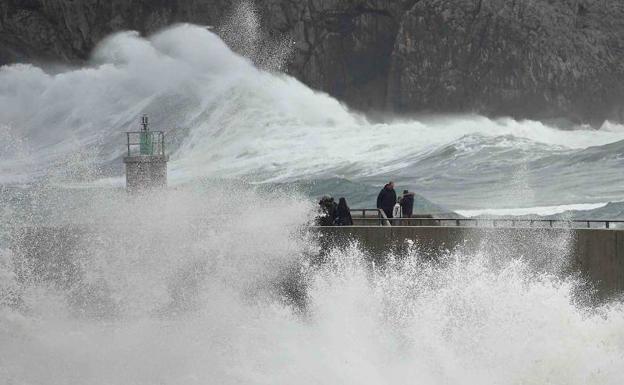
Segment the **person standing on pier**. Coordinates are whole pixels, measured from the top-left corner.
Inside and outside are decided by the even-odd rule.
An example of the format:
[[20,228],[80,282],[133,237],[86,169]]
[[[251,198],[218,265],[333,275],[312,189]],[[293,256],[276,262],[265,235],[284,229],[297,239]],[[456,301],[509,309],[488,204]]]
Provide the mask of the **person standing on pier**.
[[413,192],[409,192],[408,190],[404,190],[403,192],[403,196],[400,203],[402,208],[403,218],[411,218],[413,214],[414,201],[415,193]]
[[391,181],[387,184],[384,187],[380,192],[377,198],[377,208],[383,210],[387,217],[388,218],[393,218],[393,208],[397,201],[397,197],[394,188],[394,182]]

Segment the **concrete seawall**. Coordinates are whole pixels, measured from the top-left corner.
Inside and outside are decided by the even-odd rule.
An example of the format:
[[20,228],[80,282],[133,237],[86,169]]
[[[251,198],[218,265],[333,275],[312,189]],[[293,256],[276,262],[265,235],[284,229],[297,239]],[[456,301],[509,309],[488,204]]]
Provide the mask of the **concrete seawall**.
[[483,252],[506,258],[520,257],[542,265],[562,264],[564,270],[570,272],[578,272],[596,287],[602,296],[618,295],[624,292],[624,230],[584,229],[564,229],[494,228],[442,227],[357,227],[316,227],[325,245],[346,243],[355,240],[374,255],[383,255],[390,251],[400,252],[408,246],[410,240],[418,245],[420,251],[433,257],[460,248],[469,252]]
[[[402,253],[409,247],[410,241],[417,245],[419,252],[429,257],[434,258],[459,248],[466,253],[484,253],[499,259],[522,258],[531,262],[540,271],[552,271],[554,264],[557,270],[570,273],[578,272],[598,289],[602,297],[624,294],[624,230],[541,228],[481,228],[436,226],[432,227],[411,227],[391,226],[385,227],[356,226],[352,227],[313,227],[312,231],[317,232],[322,246],[327,247],[356,241],[374,258],[382,259],[391,251]],[[13,229],[5,241],[15,255],[24,257],[29,270],[41,279],[53,281],[62,286],[71,286],[80,276],[81,244],[90,240],[100,230],[86,226],[67,226],[45,227],[38,226]],[[22,269],[18,269],[18,276],[22,275]]]

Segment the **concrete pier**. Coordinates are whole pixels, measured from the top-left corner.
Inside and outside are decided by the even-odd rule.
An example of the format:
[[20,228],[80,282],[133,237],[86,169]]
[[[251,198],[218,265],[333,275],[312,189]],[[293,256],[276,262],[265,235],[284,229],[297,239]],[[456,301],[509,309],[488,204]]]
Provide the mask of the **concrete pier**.
[[[412,243],[416,245],[419,253],[433,259],[457,249],[464,253],[482,253],[502,261],[512,258],[521,258],[533,264],[537,271],[552,271],[554,265],[562,264],[560,271],[564,274],[579,274],[597,288],[600,296],[606,298],[624,294],[624,230],[543,228],[490,228],[444,227],[357,226],[353,227],[314,227],[310,230],[318,235],[320,244],[326,248],[355,241],[374,258],[384,259],[390,251],[401,255]],[[7,233],[9,247],[28,267],[42,279],[54,281],[64,286],[71,284],[80,271],[78,260],[84,257],[80,245],[90,243],[103,229],[98,227],[78,226],[33,226],[13,229]],[[106,257],[104,249],[100,257]]]
[[411,241],[417,244],[421,252],[434,258],[442,253],[459,248],[464,252],[482,252],[507,258],[522,258],[540,264],[564,263],[567,273],[579,273],[597,288],[601,296],[607,297],[624,293],[624,230],[543,228],[481,228],[432,226],[434,227],[410,227],[392,226],[384,227],[357,226],[353,227],[316,227],[324,245],[338,245],[356,241],[373,255],[386,255],[391,251],[400,253],[406,249]]
[[126,184],[128,191],[134,192],[143,190],[147,190],[155,188],[165,188],[167,185],[167,163],[169,159],[167,155],[136,155],[134,156],[126,156],[123,160],[126,166]]

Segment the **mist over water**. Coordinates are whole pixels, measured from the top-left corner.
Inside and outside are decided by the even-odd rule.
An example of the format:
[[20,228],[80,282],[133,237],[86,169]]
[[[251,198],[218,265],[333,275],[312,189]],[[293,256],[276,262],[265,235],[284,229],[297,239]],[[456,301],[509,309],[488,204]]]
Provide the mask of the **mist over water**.
[[[376,185],[391,177],[445,205],[493,208],[509,203],[516,205],[606,202],[621,194],[621,151],[624,128],[610,124],[595,132],[583,127],[563,131],[541,123],[469,116],[424,117],[376,123],[278,71],[289,51],[286,42],[265,44],[252,37],[235,40],[237,27],[252,32],[259,26],[249,17],[235,27],[219,29],[239,56],[213,33],[199,26],[179,25],[144,39],[131,31],[111,36],[96,49],[90,66],[51,72],[27,64],[0,67],[0,220],[0,384],[362,384],[621,384],[624,379],[624,309],[621,301],[593,302],[584,281],[567,273],[569,236],[532,239],[532,253],[513,257],[483,238],[480,251],[446,250],[435,260],[417,245],[407,245],[403,254],[369,255],[356,244],[324,250],[308,227],[315,205],[288,184],[305,179],[345,178],[363,185]],[[124,132],[133,127],[142,113],[149,113],[154,128],[167,131],[171,154],[170,172],[173,189],[135,198],[115,189],[74,190],[70,187],[121,185]],[[20,228],[43,224],[63,225],[60,233],[48,234],[43,269],[13,242],[25,240]],[[259,188],[256,182],[285,182],[278,188]],[[7,189],[25,183],[29,188]]]

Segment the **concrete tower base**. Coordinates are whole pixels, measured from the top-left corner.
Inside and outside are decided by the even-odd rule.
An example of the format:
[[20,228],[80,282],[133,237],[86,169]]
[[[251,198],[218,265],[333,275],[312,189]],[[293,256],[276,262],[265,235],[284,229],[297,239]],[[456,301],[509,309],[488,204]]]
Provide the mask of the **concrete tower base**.
[[166,155],[157,156],[153,155],[138,155],[136,156],[126,156],[123,160],[126,165],[126,184],[128,191],[134,192],[158,188],[165,188],[167,185],[167,163],[170,158]]

